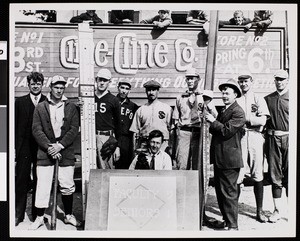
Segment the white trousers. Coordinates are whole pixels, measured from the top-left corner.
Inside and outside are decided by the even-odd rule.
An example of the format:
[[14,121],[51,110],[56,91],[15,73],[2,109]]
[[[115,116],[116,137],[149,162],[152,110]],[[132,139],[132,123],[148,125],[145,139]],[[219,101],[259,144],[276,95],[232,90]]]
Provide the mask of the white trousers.
[[[49,204],[50,197],[53,178],[54,168],[56,166],[52,165],[54,166],[37,166],[37,180],[36,197],[35,206],[38,208],[48,208]],[[70,195],[75,192],[74,173],[75,166],[68,166],[64,167],[59,167],[58,170],[58,177],[59,189],[62,195]]]

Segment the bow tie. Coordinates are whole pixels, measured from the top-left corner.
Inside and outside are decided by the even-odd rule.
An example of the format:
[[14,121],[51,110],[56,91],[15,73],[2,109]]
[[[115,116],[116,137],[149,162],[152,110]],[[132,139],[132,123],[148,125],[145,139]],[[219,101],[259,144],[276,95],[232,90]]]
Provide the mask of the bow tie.
[[195,97],[197,95],[201,95],[201,93],[197,92],[186,91],[186,92],[182,94],[182,97],[188,97],[192,95],[193,94],[195,94]]

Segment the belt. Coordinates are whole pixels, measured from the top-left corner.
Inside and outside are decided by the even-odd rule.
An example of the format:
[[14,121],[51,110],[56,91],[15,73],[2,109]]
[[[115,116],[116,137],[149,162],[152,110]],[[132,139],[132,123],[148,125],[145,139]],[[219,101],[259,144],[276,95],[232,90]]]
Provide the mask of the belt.
[[[148,141],[149,140],[149,136],[143,136],[139,137],[141,141]],[[169,139],[163,139],[163,141],[169,141]]]
[[280,136],[287,135],[290,133],[288,131],[274,130],[267,130],[268,135],[275,136]]
[[192,132],[200,132],[200,127],[194,127],[182,126],[181,125],[180,130]]
[[103,131],[97,130],[96,133],[98,135],[112,136],[114,132],[112,131],[114,130]]

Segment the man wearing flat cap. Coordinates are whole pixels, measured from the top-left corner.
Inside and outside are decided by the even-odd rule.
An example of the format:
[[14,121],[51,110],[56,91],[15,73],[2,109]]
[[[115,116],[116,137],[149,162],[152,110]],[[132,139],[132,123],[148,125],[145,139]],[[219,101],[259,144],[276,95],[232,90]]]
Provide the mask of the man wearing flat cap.
[[69,101],[64,95],[66,82],[62,76],[55,75],[52,79],[50,85],[51,91],[47,96],[46,100],[38,104],[35,109],[33,116],[32,132],[35,139],[38,144],[37,163],[37,179],[36,198],[35,205],[37,209],[37,217],[28,229],[35,230],[44,224],[44,213],[49,204],[55,162],[59,161],[58,174],[58,182],[65,214],[64,223],[79,227],[80,223],[72,213],[73,199],[73,193],[75,192],[74,173],[75,160],[73,143],[78,134],[79,128],[79,116],[75,104]]
[[[204,102],[204,97],[202,93],[199,89],[199,85],[200,77],[199,73],[193,68],[191,68],[186,71],[185,78],[188,88],[188,90],[179,96],[176,100],[173,115],[174,125],[177,131],[176,152],[177,169],[182,170],[198,170],[198,161],[201,119],[202,110]],[[208,110],[216,116],[217,112],[211,101],[208,105]],[[212,97],[212,92],[208,92],[208,98]]]
[[146,149],[147,143],[147,139],[151,131],[156,130],[160,130],[163,134],[164,138],[161,149],[164,150],[168,147],[169,143],[169,132],[171,127],[172,109],[169,105],[158,100],[159,91],[161,87],[160,83],[153,79],[145,83],[144,85],[148,101],[147,103],[138,108],[136,112],[130,129],[134,134],[134,150],[138,151],[142,149]]
[[269,112],[268,107],[264,98],[259,96],[253,92],[252,87],[253,83],[253,79],[250,73],[244,72],[239,74],[238,79],[238,83],[242,91],[242,96],[237,99],[237,103],[242,107],[245,113],[246,121],[245,134],[241,139],[244,167],[245,168],[241,168],[238,184],[242,183],[245,176],[250,177],[254,182],[254,192],[257,210],[256,216],[256,220],[260,222],[266,222],[267,220],[262,208],[263,204],[263,193],[264,189],[263,182],[264,177],[263,174],[264,154],[263,150],[264,144],[264,138],[262,132],[267,119],[269,116]]
[[245,114],[243,110],[236,101],[242,94],[238,84],[235,80],[229,79],[228,81],[219,85],[225,107],[216,118],[211,114],[207,112],[206,115],[206,119],[210,124],[210,132],[212,136],[210,151],[211,164],[214,164],[214,177],[216,194],[220,210],[224,221],[215,227],[227,230],[238,230],[238,196],[239,192],[237,182],[240,170],[243,166],[241,143],[241,140],[243,132],[243,127],[246,123]]
[[269,218],[269,222],[276,222],[281,218],[283,206],[281,199],[283,186],[286,190],[286,195],[288,198],[288,159],[289,137],[289,100],[288,79],[289,77],[287,71],[283,70],[278,70],[274,75],[274,80],[276,88],[276,91],[270,94],[265,97],[270,113],[270,117],[267,121],[266,128],[266,152],[269,168],[269,172],[272,184],[272,193],[274,204],[274,211]]
[[173,21],[171,17],[170,16],[170,10],[159,10],[158,13],[159,14],[155,16],[147,19],[142,20],[140,23],[147,24],[152,24],[158,28],[165,28],[172,24]]

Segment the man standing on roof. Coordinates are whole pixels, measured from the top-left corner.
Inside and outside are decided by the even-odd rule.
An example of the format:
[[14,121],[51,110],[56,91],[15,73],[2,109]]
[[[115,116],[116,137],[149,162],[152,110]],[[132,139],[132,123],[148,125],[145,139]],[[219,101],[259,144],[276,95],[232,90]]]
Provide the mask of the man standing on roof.
[[133,117],[138,107],[138,106],[127,97],[131,89],[131,85],[130,81],[126,80],[121,80],[118,84],[118,92],[117,97],[120,103],[121,107],[121,135],[119,139],[120,155],[120,160],[116,164],[116,169],[128,169],[131,162],[133,158],[133,134],[129,130],[130,127],[133,120]]

